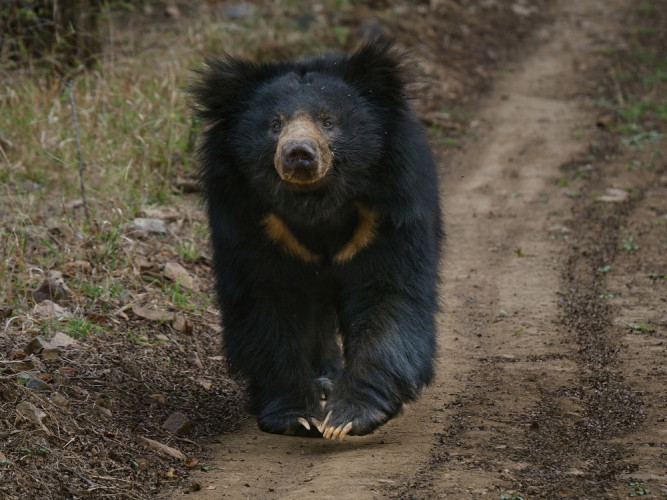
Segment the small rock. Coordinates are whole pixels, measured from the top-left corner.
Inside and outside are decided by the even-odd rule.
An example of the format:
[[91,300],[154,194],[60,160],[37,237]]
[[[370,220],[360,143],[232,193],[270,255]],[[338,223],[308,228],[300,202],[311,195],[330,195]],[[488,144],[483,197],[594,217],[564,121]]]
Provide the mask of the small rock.
[[4,305],[0,306],[0,319],[5,319],[9,318],[12,314],[13,312],[13,308],[9,306],[5,306]]
[[11,360],[0,360],[0,367],[4,373],[17,373],[29,371],[35,369],[35,364],[32,359],[27,359]]
[[147,470],[150,466],[150,464],[149,460],[139,458],[141,459],[135,459],[134,462],[135,462],[138,469],[143,471]]
[[50,344],[54,347],[68,347],[76,344],[78,342],[69,336],[61,332],[57,332],[54,336],[50,341]]
[[47,299],[48,300],[43,300],[36,305],[33,311],[35,315],[45,318],[49,319],[54,318],[69,317],[72,315],[66,309],[59,305]]
[[55,392],[51,395],[51,402],[56,405],[60,407],[64,407],[66,408],[70,405],[69,399],[59,393]]
[[225,16],[231,19],[239,19],[246,18],[252,15],[253,7],[251,3],[244,2],[236,4],[227,7],[224,11]]
[[177,435],[185,435],[189,433],[191,429],[191,420],[184,413],[180,412],[175,412],[169,416],[167,420],[163,423],[162,428]]
[[165,8],[165,12],[167,16],[173,19],[179,19],[181,15],[180,11],[176,5],[167,5]]
[[23,379],[23,385],[27,388],[32,390],[37,391],[48,389],[48,384],[40,378],[36,377],[28,377],[27,379]]
[[44,425],[42,421],[46,416],[46,413],[41,410],[37,408],[30,402],[25,401],[18,404],[16,408],[17,412],[40,427],[49,434],[52,434],[48,430]]
[[562,225],[558,224],[560,225],[555,225],[549,228],[548,229],[549,232],[568,233],[572,232],[571,231],[571,229],[566,226]]
[[180,285],[191,290],[198,290],[198,285],[195,279],[190,275],[188,271],[179,264],[175,262],[169,262],[165,264],[162,272],[166,278],[176,282]]
[[178,332],[188,335],[192,334],[193,330],[193,325],[184,317],[180,315],[174,315],[172,323],[172,328]]
[[211,380],[204,378],[201,377],[196,379],[196,382],[200,385],[206,390],[210,390],[212,386],[213,385]]
[[128,230],[132,232],[166,234],[166,229],[164,223],[161,219],[153,218],[135,218],[127,227]]
[[161,394],[153,394],[149,396],[150,398],[161,404],[166,404],[167,402],[167,400],[165,396]]
[[158,321],[171,322],[174,316],[173,313],[166,311],[159,311],[153,310],[137,305],[133,305],[132,308],[133,311],[136,316],[153,321]]
[[39,337],[34,337],[28,344],[25,349],[26,354],[38,354],[42,352],[45,348],[48,349],[54,347],[49,342]]
[[187,358],[189,363],[196,366],[197,368],[202,369],[203,369],[203,365],[196,351],[192,351],[188,354]]
[[7,357],[8,360],[22,360],[26,358],[26,354],[24,350],[22,349],[15,349],[11,351],[10,352]]
[[605,194],[600,196],[595,200],[603,202],[614,203],[623,202],[627,200],[628,196],[628,192],[622,189],[614,188],[607,188]]

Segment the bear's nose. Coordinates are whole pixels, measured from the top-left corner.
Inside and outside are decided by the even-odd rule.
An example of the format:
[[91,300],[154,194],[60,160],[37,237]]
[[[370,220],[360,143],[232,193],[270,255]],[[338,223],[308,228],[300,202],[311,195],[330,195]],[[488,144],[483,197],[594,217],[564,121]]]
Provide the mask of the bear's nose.
[[281,161],[286,170],[293,172],[298,169],[316,170],[317,166],[317,161],[318,157],[316,144],[311,139],[294,139],[286,142],[281,151]]

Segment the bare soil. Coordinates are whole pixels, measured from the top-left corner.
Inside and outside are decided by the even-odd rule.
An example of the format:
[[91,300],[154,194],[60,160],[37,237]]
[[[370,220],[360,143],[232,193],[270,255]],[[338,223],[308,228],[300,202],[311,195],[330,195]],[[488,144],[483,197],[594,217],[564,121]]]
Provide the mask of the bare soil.
[[[665,282],[649,274],[665,267],[664,228],[650,244],[646,221],[667,212],[665,181],[656,172],[627,174],[622,153],[617,156],[598,129],[587,70],[598,62],[599,51],[617,35],[626,2],[567,0],[554,6],[553,22],[543,27],[525,48],[523,56],[513,61],[475,111],[474,137],[459,155],[443,155],[443,200],[448,223],[449,242],[443,267],[445,307],[440,317],[440,356],[436,382],[405,413],[372,435],[337,443],[261,434],[251,419],[237,432],[225,437],[211,463],[220,469],[199,475],[201,498],[239,497],[254,498],[624,498],[647,487],[656,498],[667,494],[665,415]],[[660,255],[652,263],[629,251],[618,250],[627,230]],[[616,202],[595,201],[608,187],[629,188],[639,190],[635,199]],[[577,194],[558,181],[580,171]],[[642,318],[656,327],[649,333],[627,327]]]
[[[667,329],[667,107],[667,4],[626,0],[493,1],[477,2],[443,0],[422,4],[375,1],[313,15],[294,11],[294,20],[327,32],[326,44],[349,50],[362,36],[390,31],[418,60],[426,80],[415,88],[416,108],[428,128],[442,168],[442,194],[449,238],[444,261],[437,378],[420,399],[373,435],[336,442],[263,434],[244,408],[242,385],[227,376],[221,353],[217,312],[210,302],[211,260],[206,254],[187,259],[177,250],[204,221],[196,193],[181,192],[178,204],[135,214],[164,220],[166,234],[135,234],[124,225],[120,236],[104,220],[92,236],[75,231],[81,208],[64,211],[70,223],[52,222],[64,203],[57,194],[36,213],[23,215],[19,195],[32,185],[7,185],[0,202],[3,236],[22,234],[23,253],[6,259],[12,284],[20,282],[16,268],[30,269],[33,281],[21,289],[23,300],[7,297],[0,310],[0,498],[452,498],[667,498],[667,384],[665,340]],[[42,300],[36,294],[48,269],[60,270],[69,288],[69,297],[51,297],[71,314],[69,319],[42,320],[33,307]],[[92,329],[52,357],[28,347],[33,340],[76,331],[72,317]],[[249,56],[265,58],[299,56],[299,44],[262,42]],[[165,263],[181,263],[194,284],[183,300]],[[186,414],[191,423],[175,434],[161,426],[174,411]],[[100,282],[101,275],[124,291],[96,297],[86,284]],[[11,131],[0,131],[3,159],[12,165]],[[338,40],[317,15],[349,35]],[[273,3],[258,3],[257,15],[270,16]],[[644,110],[631,120],[628,109]]]

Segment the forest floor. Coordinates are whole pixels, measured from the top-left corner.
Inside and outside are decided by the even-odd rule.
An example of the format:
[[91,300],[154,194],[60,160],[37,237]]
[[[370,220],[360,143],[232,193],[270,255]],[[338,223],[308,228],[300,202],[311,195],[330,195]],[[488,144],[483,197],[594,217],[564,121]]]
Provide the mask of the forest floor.
[[[594,0],[457,2],[446,0],[412,7],[410,3],[317,4],[308,12],[209,2],[206,12],[173,12],[136,41],[131,19],[101,64],[104,72],[75,75],[92,222],[86,220],[79,197],[68,94],[48,77],[33,78],[14,68],[3,73],[0,100],[7,110],[0,120],[0,159],[8,168],[0,176],[0,254],[6,264],[0,273],[0,498],[493,498],[498,499],[667,497],[667,138],[667,5],[660,1]],[[443,310],[438,318],[440,351],[435,382],[403,413],[368,437],[349,437],[341,442],[263,434],[243,408],[243,385],[227,377],[220,347],[218,319],[211,297],[211,268],[205,222],[193,184],[192,125],[178,89],[202,54],[221,49],[258,58],[291,57],[326,46],[348,50],[365,35],[385,31],[393,33],[420,64],[426,81],[415,88],[417,110],[427,127],[439,160],[448,239],[443,266]],[[171,27],[178,42],[166,46],[161,36]],[[276,27],[288,20],[296,29],[284,34]]]

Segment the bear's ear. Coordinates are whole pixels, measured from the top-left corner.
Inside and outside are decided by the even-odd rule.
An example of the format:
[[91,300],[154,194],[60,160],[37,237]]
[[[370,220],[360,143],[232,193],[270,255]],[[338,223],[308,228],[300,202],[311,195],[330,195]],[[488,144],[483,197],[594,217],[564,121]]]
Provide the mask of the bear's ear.
[[404,104],[407,97],[406,92],[406,86],[410,80],[407,69],[404,63],[405,56],[396,48],[394,40],[374,39],[365,44],[349,57],[345,68],[344,79],[348,82],[360,88],[367,98],[388,101],[394,104]]
[[271,76],[271,66],[256,64],[250,61],[235,58],[226,54],[219,58],[206,58],[204,67],[195,71],[196,76],[193,82],[186,89],[191,98],[191,104],[197,116],[206,123],[210,124],[226,122],[239,113],[242,105],[254,91],[258,84]]

